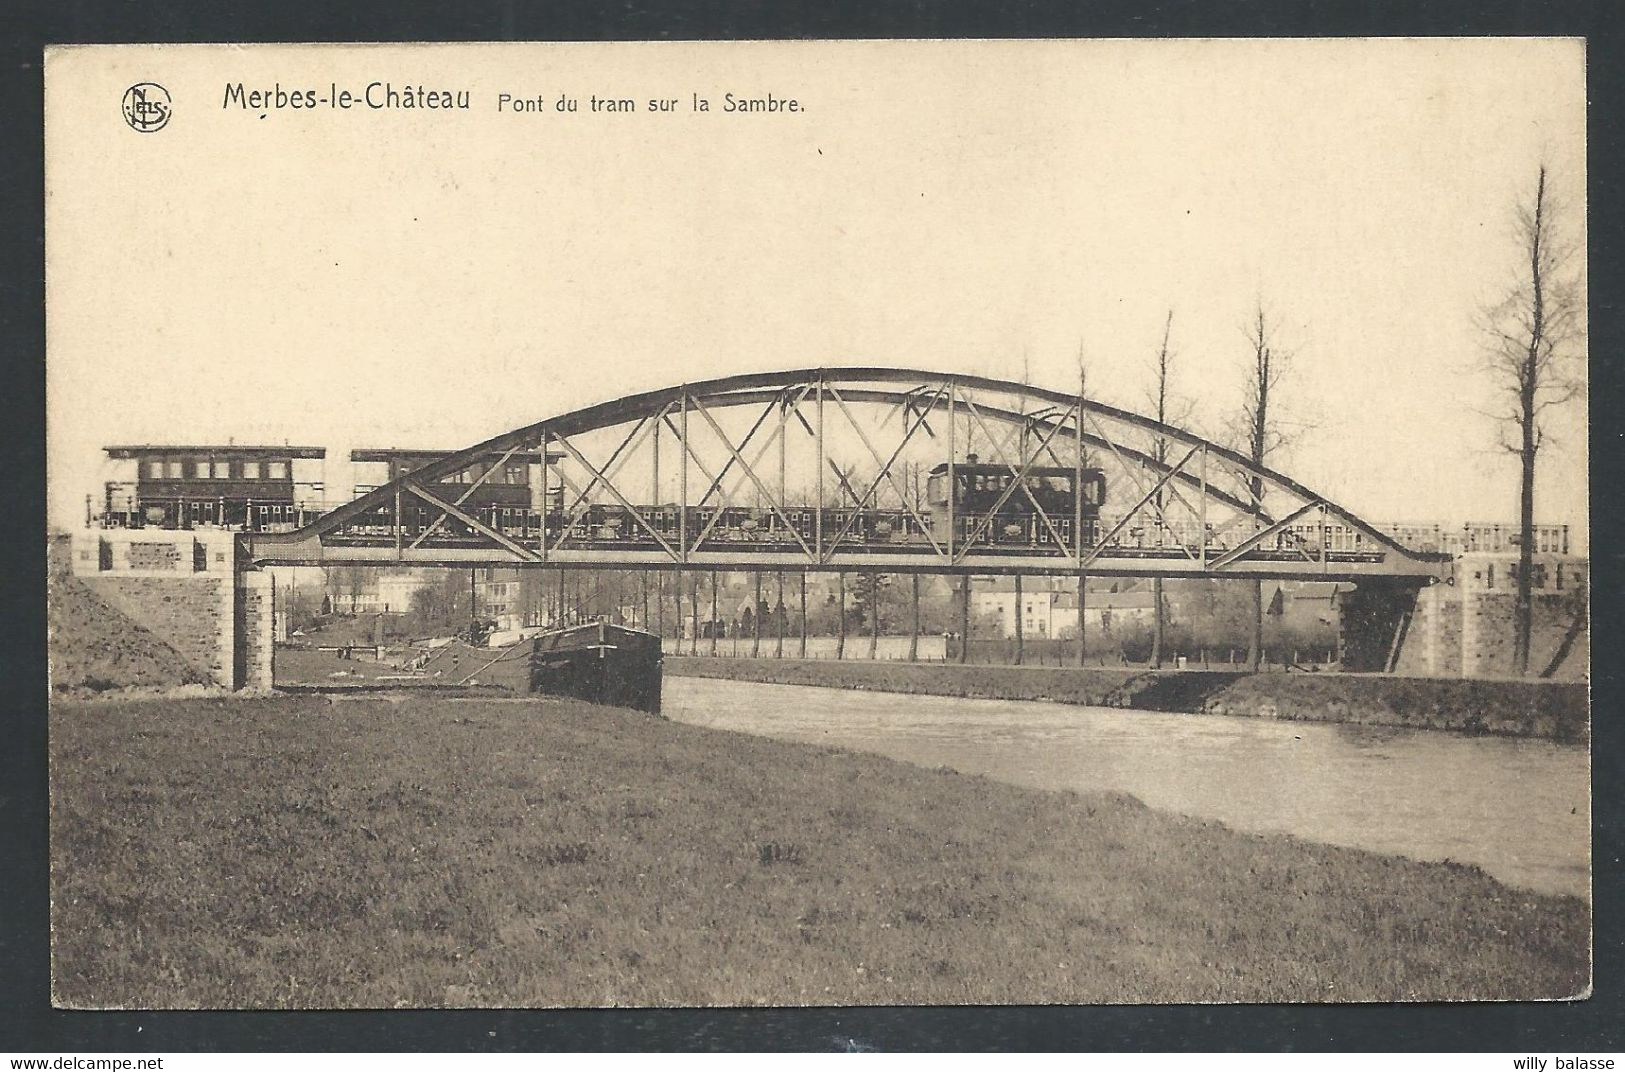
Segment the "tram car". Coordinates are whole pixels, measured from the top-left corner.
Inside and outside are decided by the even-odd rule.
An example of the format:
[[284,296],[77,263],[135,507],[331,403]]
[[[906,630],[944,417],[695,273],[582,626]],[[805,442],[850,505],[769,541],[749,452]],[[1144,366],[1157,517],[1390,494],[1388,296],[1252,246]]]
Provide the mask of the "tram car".
[[[480,483],[461,508],[508,538],[532,544],[542,538],[576,549],[656,549],[663,543],[674,546],[683,537],[706,544],[778,549],[836,541],[877,550],[915,550],[943,537],[948,525],[948,464],[943,462],[928,475],[926,509],[838,506],[827,507],[705,506],[683,508],[672,502],[631,507],[605,502],[567,506],[561,490],[551,487],[541,502],[539,458],[515,456],[480,484],[481,465],[441,480],[434,490],[445,501],[454,503],[471,484]],[[1008,466],[969,462],[954,466],[956,542],[976,536],[977,543],[1010,547],[1051,545],[1050,524],[1070,544],[1077,509],[1073,490],[1078,474],[1071,468],[1033,468],[1024,476],[1028,493],[1003,494],[1015,477]],[[382,466],[373,474],[376,484],[357,483],[358,496],[439,456],[432,452],[356,451],[351,459]],[[1098,532],[1098,517],[1105,494],[1105,477],[1099,469],[1084,469],[1081,490],[1086,545]],[[403,498],[404,538],[413,541],[433,526],[441,511],[410,496]],[[390,505],[381,505],[373,515],[351,526],[348,538],[364,542],[393,536]],[[464,524],[448,518],[424,541],[444,547],[482,539]],[[989,526],[979,521],[996,506],[998,510]],[[1034,502],[1050,520],[1047,526]]]
[[[984,547],[1052,545],[1051,525],[1068,545],[1081,506],[1085,546],[1096,538],[1106,482],[1100,469],[1083,469],[1079,504],[1074,489],[1079,473],[1064,467],[1031,468],[1023,475],[1027,490],[1008,491],[1016,477],[1008,465],[978,463],[973,455],[959,465],[938,464],[928,475],[924,509],[842,506],[708,506],[683,508],[673,503],[635,506],[642,523],[623,504],[599,502],[566,509],[565,491],[543,480],[543,466],[557,463],[562,456],[531,451],[493,454],[432,482],[427,491],[506,537],[531,545],[543,539],[575,548],[654,548],[704,536],[704,544],[783,549],[821,542],[903,552],[944,540],[952,514],[956,546],[971,538]],[[132,446],[106,448],[110,458],[130,471],[107,485],[101,521],[111,527],[216,527],[250,531],[287,531],[302,527],[336,504],[323,496],[323,447],[228,447]],[[444,458],[444,451],[368,448],[350,452],[356,498]],[[401,538],[436,546],[480,545],[486,537],[418,496],[402,495]],[[397,539],[393,503],[381,503],[332,537],[337,543],[371,545]]]
[[[953,467],[956,498],[950,512],[947,462],[928,473],[926,508],[830,506],[821,509],[790,504],[781,511],[767,506],[706,506],[683,508],[672,502],[633,507],[602,502],[566,508],[556,493],[550,495],[546,513],[486,504],[477,516],[512,540],[536,540],[545,529],[548,541],[579,549],[658,548],[660,544],[675,545],[683,537],[706,544],[778,549],[836,541],[877,550],[914,550],[944,538],[952,512],[957,529],[956,542],[975,537],[978,543],[999,546],[1045,546],[1053,543],[1050,526],[1070,545],[1079,504],[1085,525],[1084,544],[1089,544],[1098,533],[1098,521],[1105,494],[1105,477],[1100,469],[1084,469],[1080,505],[1073,494],[1078,472],[1064,467],[1032,468],[1023,476],[1028,491],[1005,494],[1015,476],[1007,465],[979,464],[973,460]],[[407,538],[418,536],[437,510],[408,507]],[[455,542],[466,527],[447,523],[430,538],[437,543]],[[387,507],[380,511],[379,524],[388,525]],[[992,521],[984,526],[981,519],[996,508]]]
[[927,502],[934,531],[947,533],[951,515],[956,526],[955,543],[970,537],[988,511],[998,510],[982,537],[996,544],[1042,544],[1050,542],[1050,524],[1067,544],[1073,543],[1072,529],[1076,515],[1080,512],[1085,526],[1083,544],[1092,544],[1106,493],[1105,473],[1097,468],[1083,468],[1081,485],[1077,469],[1066,467],[1031,467],[1022,478],[1026,489],[1009,490],[1018,476],[1006,465],[979,463],[973,459],[951,466],[943,462],[930,471],[927,481]]
[[323,512],[323,470],[325,447],[225,445],[119,445],[104,447],[114,480],[106,481],[99,522],[103,527],[184,529],[213,528],[265,531],[292,531]]
[[[432,483],[426,490],[447,503],[461,503],[459,509],[517,540],[540,535],[542,514],[558,515],[560,493],[554,488],[550,501],[542,502],[541,452],[495,453]],[[448,452],[418,449],[354,449],[350,455],[356,481],[354,491],[357,498],[443,458]],[[402,495],[404,537],[414,540],[433,526],[441,511],[415,496]],[[351,527],[357,537],[394,538],[393,505],[382,505]],[[461,524],[442,524],[430,538],[440,544],[474,540]],[[561,455],[549,454],[549,462],[556,462]]]

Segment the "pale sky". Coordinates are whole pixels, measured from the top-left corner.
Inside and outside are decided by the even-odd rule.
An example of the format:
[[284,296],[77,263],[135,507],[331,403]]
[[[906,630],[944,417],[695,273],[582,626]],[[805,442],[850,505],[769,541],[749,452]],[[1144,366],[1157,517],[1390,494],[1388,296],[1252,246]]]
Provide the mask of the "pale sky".
[[[1545,160],[1576,239],[1584,240],[1584,44],[1576,40],[888,43],[77,48],[47,58],[48,457],[52,522],[75,525],[107,474],[99,447],[114,442],[282,442],[329,447],[328,489],[349,488],[352,446],[462,447],[511,428],[630,392],[746,371],[869,363],[1002,376],[1071,391],[1081,347],[1096,398],[1141,410],[1166,310],[1175,309],[1176,389],[1195,400],[1192,428],[1218,437],[1238,407],[1248,348],[1242,329],[1261,295],[1295,361],[1276,402],[1300,435],[1272,465],[1371,520],[1514,520],[1517,468],[1494,448],[1474,316],[1518,271],[1512,208]],[[372,81],[469,91],[469,112],[222,108],[228,83],[363,92]],[[1555,419],[1537,490],[1537,519],[1586,526],[1586,449],[1583,400]],[[120,114],[123,90],[141,80],[163,84],[175,110],[163,131],[135,133]],[[591,95],[680,100],[675,114],[590,114]],[[729,115],[719,111],[725,94],[797,98],[799,114]],[[502,93],[582,100],[575,114],[498,112]],[[693,93],[712,99],[711,113],[689,110]]]

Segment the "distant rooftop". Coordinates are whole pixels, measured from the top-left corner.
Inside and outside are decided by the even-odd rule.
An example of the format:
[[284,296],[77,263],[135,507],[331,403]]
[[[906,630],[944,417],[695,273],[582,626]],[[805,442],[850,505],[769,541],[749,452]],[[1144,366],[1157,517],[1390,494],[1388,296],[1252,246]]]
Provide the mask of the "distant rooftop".
[[320,459],[325,458],[325,447],[280,445],[229,444],[190,444],[146,444],[105,446],[104,451],[113,459],[141,458],[156,455],[199,454],[223,455],[233,457],[254,457]]

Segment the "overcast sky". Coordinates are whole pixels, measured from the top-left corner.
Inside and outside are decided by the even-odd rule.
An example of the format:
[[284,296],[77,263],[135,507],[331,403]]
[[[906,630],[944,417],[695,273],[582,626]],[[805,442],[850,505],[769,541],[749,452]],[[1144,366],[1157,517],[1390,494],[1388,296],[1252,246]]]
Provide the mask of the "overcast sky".
[[[1584,49],[1579,41],[886,43],[881,44],[74,49],[47,61],[49,498],[54,523],[75,524],[106,473],[98,448],[112,442],[283,442],[328,446],[330,489],[348,488],[351,446],[460,447],[522,424],[636,390],[739,372],[814,365],[884,364],[1015,377],[1070,391],[1081,349],[1095,397],[1141,408],[1165,314],[1173,308],[1177,389],[1195,402],[1192,426],[1220,438],[1239,404],[1251,310],[1261,297],[1293,362],[1276,400],[1297,441],[1271,464],[1369,519],[1514,520],[1517,468],[1495,449],[1474,313],[1511,283],[1519,267],[1512,208],[1546,160],[1573,236],[1584,241]],[[470,112],[222,108],[228,83],[364,92],[372,81],[470,91]],[[1536,501],[1538,518],[1586,525],[1584,403],[1555,419]],[[130,130],[118,102],[138,81],[162,83],[175,102],[171,123],[153,134]],[[580,97],[578,113],[514,114],[497,109],[498,93]],[[675,114],[591,114],[591,95],[680,100]],[[725,115],[728,93],[796,98],[798,114]],[[711,113],[690,111],[692,93],[712,99]]]

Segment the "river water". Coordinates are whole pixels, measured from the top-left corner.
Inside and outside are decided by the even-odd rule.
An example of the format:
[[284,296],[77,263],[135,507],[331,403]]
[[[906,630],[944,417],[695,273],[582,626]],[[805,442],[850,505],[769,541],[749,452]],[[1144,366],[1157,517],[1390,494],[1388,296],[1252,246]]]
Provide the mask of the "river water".
[[1587,748],[1542,741],[1473,737],[1435,731],[1145,712],[1022,701],[970,700],[667,676],[662,713],[679,722],[872,752],[927,767],[941,766],[1033,788],[1126,791],[1154,808],[1217,820],[1248,832],[1285,832],[1313,840],[1421,859],[1474,863],[1505,884],[1590,898],[1589,760]]

